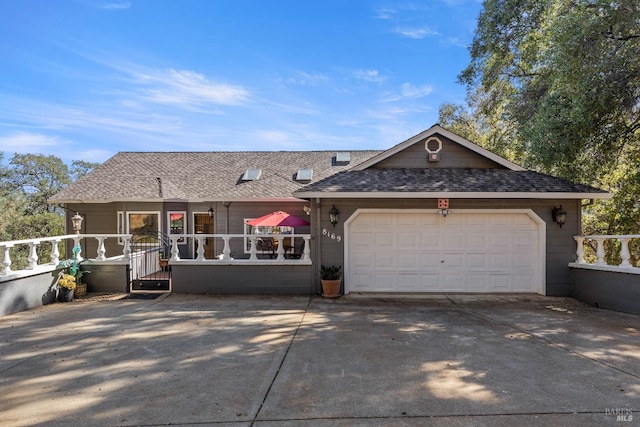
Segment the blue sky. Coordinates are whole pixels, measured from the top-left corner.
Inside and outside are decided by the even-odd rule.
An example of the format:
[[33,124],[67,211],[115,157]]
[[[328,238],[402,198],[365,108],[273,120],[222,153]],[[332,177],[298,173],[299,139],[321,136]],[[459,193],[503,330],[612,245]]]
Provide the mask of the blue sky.
[[79,160],[102,162],[119,151],[189,151],[386,149],[435,124],[442,102],[464,102],[465,88],[456,83],[457,75],[469,62],[468,50],[481,6],[481,0],[378,1],[154,0],[22,0],[0,2],[0,53],[0,149],[8,159],[16,152],[54,154],[66,161]]

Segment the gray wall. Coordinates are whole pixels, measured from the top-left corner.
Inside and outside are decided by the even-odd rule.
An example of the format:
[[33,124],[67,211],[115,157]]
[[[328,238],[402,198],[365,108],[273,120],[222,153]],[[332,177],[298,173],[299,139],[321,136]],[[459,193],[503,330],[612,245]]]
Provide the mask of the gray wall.
[[439,154],[440,158],[439,162],[431,162],[427,161],[427,152],[425,149],[425,140],[419,142],[407,148],[372,166],[374,168],[425,168],[505,168],[483,156],[472,151],[440,135],[436,135],[442,142],[442,149]]
[[[581,233],[580,212],[580,200],[503,199],[450,199],[450,208],[455,216],[455,209],[531,209],[546,222],[546,290],[548,296],[570,296],[570,271],[568,263],[575,261],[576,246],[573,236]],[[317,227],[314,246],[321,244],[320,256],[312,258],[318,270],[320,265],[344,265],[344,241],[338,242],[322,235],[323,228],[344,238],[344,222],[359,208],[414,209],[437,209],[437,199],[321,199],[320,220]],[[561,205],[567,212],[567,223],[561,228],[552,221],[551,210]],[[329,223],[329,211],[334,204],[340,213],[339,221],[335,228]],[[316,270],[313,285],[320,289],[319,274]],[[312,207],[314,222],[317,214],[317,206],[314,200]]]
[[56,298],[57,287],[55,285],[57,278],[57,270],[53,271],[0,283],[0,316],[2,316],[16,312],[25,310],[54,302]]
[[602,271],[589,269],[571,268],[571,296],[586,303],[596,306],[600,308],[635,314],[640,314],[640,275],[617,272]]
[[310,295],[316,292],[311,285],[312,275],[312,265],[267,265],[263,266],[255,265],[187,265],[173,264],[172,269],[172,292],[177,293],[202,294],[271,294],[294,295]]

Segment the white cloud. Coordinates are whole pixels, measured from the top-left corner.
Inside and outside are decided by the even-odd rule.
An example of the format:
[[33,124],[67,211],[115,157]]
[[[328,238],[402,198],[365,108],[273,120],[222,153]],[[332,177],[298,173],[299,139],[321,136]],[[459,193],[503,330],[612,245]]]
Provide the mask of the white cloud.
[[409,83],[404,83],[401,87],[401,95],[406,98],[420,98],[428,95],[432,93],[433,89],[432,85],[414,86]]
[[309,73],[301,71],[294,71],[292,76],[282,79],[279,81],[290,85],[307,86],[316,86],[327,83],[330,79],[327,75],[320,73]]
[[67,144],[68,143],[56,136],[50,136],[38,133],[22,132],[18,132],[4,136],[0,136],[0,151],[6,152],[35,153],[45,151],[51,151],[50,147],[59,147]]
[[369,82],[378,83],[383,83],[388,77],[383,75],[376,70],[355,70],[354,74],[356,78]]
[[249,91],[242,87],[223,83],[212,82],[203,75],[193,71],[168,69],[169,70],[150,70],[134,72],[137,83],[143,86],[142,93],[145,98],[152,102],[164,104],[174,104],[187,107],[192,106],[200,106],[206,104],[231,105],[241,105],[249,99]]
[[375,10],[374,13],[374,18],[377,19],[381,19],[385,20],[392,19],[396,14],[396,10],[394,9],[389,8],[385,7],[381,7],[381,8]]
[[131,3],[127,1],[117,1],[115,2],[111,2],[99,4],[98,7],[102,9],[109,10],[120,10],[127,9],[131,7]]
[[392,31],[402,36],[407,38],[418,39],[423,39],[430,36],[436,36],[441,35],[436,31],[426,27],[420,28],[416,28],[398,27]]

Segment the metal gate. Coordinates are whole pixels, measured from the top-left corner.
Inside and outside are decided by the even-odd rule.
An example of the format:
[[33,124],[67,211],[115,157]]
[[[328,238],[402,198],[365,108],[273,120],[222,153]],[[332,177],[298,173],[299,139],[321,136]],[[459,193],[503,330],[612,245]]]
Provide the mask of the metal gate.
[[129,282],[130,293],[162,293],[171,292],[171,267],[169,266],[170,250],[170,240],[168,236],[161,232],[147,234],[137,235],[133,238],[131,246],[131,257],[129,267],[130,271]]

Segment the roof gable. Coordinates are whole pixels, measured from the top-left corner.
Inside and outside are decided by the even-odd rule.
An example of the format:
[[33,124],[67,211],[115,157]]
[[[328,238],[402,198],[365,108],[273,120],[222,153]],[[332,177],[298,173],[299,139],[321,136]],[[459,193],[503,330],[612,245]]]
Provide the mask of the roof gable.
[[[356,171],[372,168],[496,168],[521,171],[525,169],[435,124],[430,128],[383,152],[350,169]],[[438,151],[439,161],[435,162],[428,161],[427,141],[430,141],[429,151]],[[438,141],[442,143],[439,148],[432,143]]]

